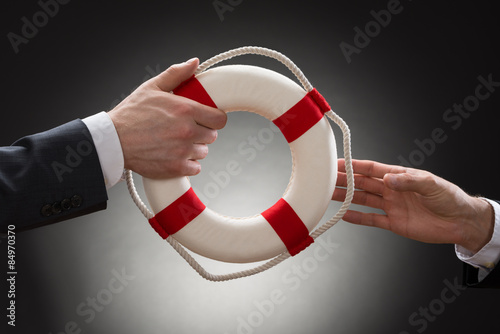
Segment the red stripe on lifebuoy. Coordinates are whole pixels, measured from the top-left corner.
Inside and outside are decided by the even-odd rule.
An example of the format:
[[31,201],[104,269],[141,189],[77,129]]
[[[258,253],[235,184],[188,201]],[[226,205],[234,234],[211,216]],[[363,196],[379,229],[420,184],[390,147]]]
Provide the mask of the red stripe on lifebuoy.
[[206,207],[197,196],[192,188],[191,188],[168,206],[158,213],[152,218],[149,221],[151,225],[164,240],[170,235],[174,234],[184,227],[201,213]]
[[215,108],[218,108],[214,102],[200,82],[193,75],[191,78],[183,82],[178,87],[173,90],[174,94],[188,98],[198,102],[205,105]]
[[291,255],[294,256],[310,245],[315,240],[309,235],[309,231],[300,218],[289,204],[282,198],[270,208],[263,212],[262,215],[269,223],[283,242]]
[[313,89],[290,109],[273,121],[273,122],[281,131],[289,144],[305,133],[321,119],[325,113],[331,109],[326,101],[316,89]]
[[156,219],[156,216],[155,216],[148,220],[150,224],[156,232],[164,239],[166,239],[169,235],[159,223]]

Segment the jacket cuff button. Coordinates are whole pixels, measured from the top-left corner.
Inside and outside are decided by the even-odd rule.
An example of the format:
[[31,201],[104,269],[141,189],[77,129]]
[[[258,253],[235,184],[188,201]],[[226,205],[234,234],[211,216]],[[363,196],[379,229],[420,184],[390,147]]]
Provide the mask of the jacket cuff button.
[[62,208],[60,203],[58,202],[54,202],[52,205],[52,213],[54,214],[58,214],[62,212]]
[[41,212],[42,216],[47,217],[51,216],[52,214],[52,206],[48,204],[46,204],[41,208]]
[[62,209],[66,211],[67,210],[71,209],[72,207],[72,203],[70,199],[66,198],[61,201],[61,205]]
[[74,195],[71,199],[72,207],[75,208],[80,207],[83,201],[82,197],[78,195]]

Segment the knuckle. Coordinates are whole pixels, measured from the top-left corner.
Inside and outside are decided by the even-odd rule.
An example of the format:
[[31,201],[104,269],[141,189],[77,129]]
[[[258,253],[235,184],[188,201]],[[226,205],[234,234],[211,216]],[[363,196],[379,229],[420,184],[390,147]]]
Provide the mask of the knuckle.
[[164,93],[156,91],[150,91],[149,93],[149,97],[154,105],[159,106],[165,106],[167,101],[168,96]]
[[375,164],[371,163],[368,166],[367,171],[367,175],[373,175],[375,170]]
[[177,160],[169,164],[169,168],[173,176],[185,176],[189,174],[187,174],[186,161],[184,160]]
[[422,181],[428,186],[431,187],[435,186],[437,184],[437,180],[435,176],[432,174],[428,172],[424,171],[421,176]]
[[176,145],[175,148],[172,149],[172,157],[180,159],[180,158],[184,158],[188,156],[189,154],[189,149],[187,145],[183,145],[179,144],[180,145]]
[[199,174],[201,171],[201,165],[198,161],[194,160],[185,160],[179,167],[179,175],[184,176],[191,176]]
[[192,139],[195,135],[195,130],[193,125],[189,124],[185,124],[185,125],[179,127],[178,131],[179,135],[180,138],[185,139]]
[[177,104],[176,109],[179,114],[182,115],[192,116],[194,112],[194,108],[192,104],[187,100],[184,98],[182,98],[186,100],[184,100],[181,102]]
[[181,69],[181,65],[179,64],[174,64],[172,65],[166,69],[166,73],[171,76],[176,76],[180,70]]
[[362,191],[363,192],[359,192],[357,193],[358,197],[358,200],[361,205],[365,205],[367,202],[368,198],[368,194],[366,192]]
[[[363,189],[365,187],[366,179],[365,177],[359,176],[355,176],[355,183],[357,188]],[[346,179],[348,178],[346,177],[345,177]]]

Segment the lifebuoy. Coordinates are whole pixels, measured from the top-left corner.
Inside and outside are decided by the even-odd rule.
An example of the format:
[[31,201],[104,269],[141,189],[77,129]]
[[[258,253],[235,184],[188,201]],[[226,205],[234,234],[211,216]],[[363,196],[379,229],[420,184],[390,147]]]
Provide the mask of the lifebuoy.
[[224,262],[243,263],[266,260],[287,251],[292,255],[299,253],[313,241],[309,234],[317,225],[326,211],[334,189],[337,173],[337,157],[335,140],[329,123],[324,114],[331,109],[321,95],[314,88],[308,92],[292,80],[276,72],[259,67],[244,65],[225,65],[208,70],[180,85],[174,93],[220,109],[226,112],[237,111],[254,112],[270,120],[279,127],[289,144],[292,155],[292,173],[288,186],[281,199],[267,210],[251,217],[229,217],[221,215],[208,208],[198,199],[186,177],[161,180],[143,178],[144,190],[154,214],[148,221],[164,239],[170,235],[188,249],[203,256]]

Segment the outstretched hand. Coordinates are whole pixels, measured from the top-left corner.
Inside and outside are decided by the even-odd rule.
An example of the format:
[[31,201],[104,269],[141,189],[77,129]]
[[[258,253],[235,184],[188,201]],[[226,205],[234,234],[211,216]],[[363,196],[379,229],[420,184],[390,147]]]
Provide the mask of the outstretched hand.
[[[342,219],[351,223],[382,228],[411,239],[429,243],[445,243],[458,244],[475,253],[488,243],[492,236],[493,230],[493,210],[489,203],[479,198],[470,196],[457,186],[427,171],[391,165],[387,165],[372,161],[353,160],[353,168],[355,175],[355,191],[352,203],[383,210],[386,214],[368,213],[348,210]],[[343,201],[346,193],[346,185],[345,162],[342,158],[338,160],[338,169],[337,186],[331,199],[338,201]]]

